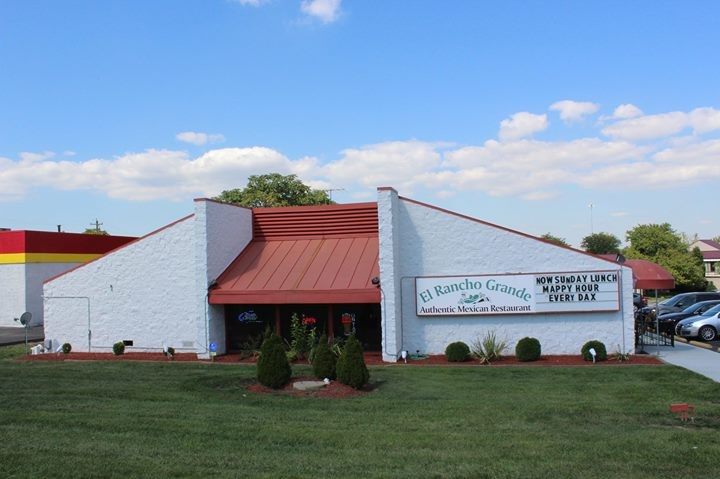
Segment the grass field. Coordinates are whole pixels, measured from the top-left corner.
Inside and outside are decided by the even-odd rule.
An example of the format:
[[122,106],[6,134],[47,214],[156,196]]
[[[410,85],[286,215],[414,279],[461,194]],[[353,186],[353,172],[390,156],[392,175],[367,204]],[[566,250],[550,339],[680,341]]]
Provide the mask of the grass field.
[[[720,384],[672,366],[544,368],[530,367],[425,368],[371,367],[371,379],[377,389],[360,398],[330,399],[253,394],[244,389],[254,381],[254,366],[183,363],[92,362],[21,362],[0,359],[0,477],[391,477],[546,478],[637,477],[697,478],[717,477],[720,454]],[[697,423],[684,425],[667,412],[669,403],[686,400],[698,406]]]

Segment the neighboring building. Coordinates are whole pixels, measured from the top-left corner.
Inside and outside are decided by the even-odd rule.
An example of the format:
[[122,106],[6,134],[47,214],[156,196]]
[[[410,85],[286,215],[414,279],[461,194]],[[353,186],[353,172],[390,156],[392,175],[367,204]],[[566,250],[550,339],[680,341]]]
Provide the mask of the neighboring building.
[[43,282],[51,277],[67,271],[129,242],[135,239],[129,237],[92,235],[68,233],[15,230],[1,230],[0,235],[0,326],[21,326],[14,319],[27,311],[33,314],[31,325],[39,325],[43,323],[43,311],[42,292]]
[[207,357],[213,348],[220,354],[237,349],[269,326],[288,338],[291,315],[316,317],[318,329],[336,337],[354,331],[367,350],[382,351],[383,360],[396,361],[401,351],[441,354],[450,342],[461,340],[468,343],[492,330],[512,346],[525,335],[539,338],[545,354],[577,354],[586,340],[599,339],[611,350],[633,351],[632,271],[626,267],[573,249],[552,244],[538,238],[398,196],[392,188],[378,188],[378,202],[338,205],[250,209],[203,199],[195,200],[195,213],[45,284],[46,338],[73,344],[74,350],[110,351],[113,343],[123,340],[130,350],[160,350],[165,345]]
[[697,240],[690,245],[690,249],[699,248],[703,256],[703,260],[705,269],[705,276],[706,280],[714,284],[717,289],[720,289],[720,243],[712,240]]

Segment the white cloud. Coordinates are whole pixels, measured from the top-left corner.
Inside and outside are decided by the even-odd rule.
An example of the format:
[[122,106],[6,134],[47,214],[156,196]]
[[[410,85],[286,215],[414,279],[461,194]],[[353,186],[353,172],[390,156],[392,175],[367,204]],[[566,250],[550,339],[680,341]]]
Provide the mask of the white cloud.
[[714,131],[720,130],[720,111],[713,108],[697,108],[688,113],[679,111],[652,115],[647,115],[620,121],[604,128],[602,133],[610,137],[634,141],[641,140],[648,140],[669,137],[688,129],[692,129],[695,134],[702,134]]
[[599,105],[589,102],[580,102],[569,100],[564,100],[552,104],[549,108],[551,110],[558,111],[562,120],[567,123],[579,121],[585,116],[595,113],[599,109]]
[[379,186],[394,186],[404,189],[411,190],[415,183],[413,179],[420,172],[432,170],[440,166],[441,154],[437,150],[442,144],[411,140],[390,142],[368,145],[363,147],[343,150],[341,158],[326,165],[322,170],[321,174],[329,179],[336,187],[343,187],[355,183],[371,188]]
[[82,162],[45,160],[38,162],[15,161],[0,158],[0,199],[18,199],[34,188],[46,188],[62,190],[84,190],[101,192],[112,198],[146,201],[162,199],[171,200],[185,200],[199,195],[214,196],[224,189],[242,187],[249,175],[276,172],[285,174],[294,173],[298,163],[293,162],[275,150],[261,147],[247,148],[229,148],[210,151],[195,159],[189,158],[186,152],[166,150],[149,150],[139,153],[131,153],[111,159],[93,159]]
[[688,127],[688,114],[681,112],[671,112],[662,114],[652,115],[648,115],[620,121],[612,125],[605,127],[601,132],[607,136],[627,140],[645,140],[669,136],[680,132]]
[[616,119],[625,119],[637,117],[643,115],[643,111],[634,105],[630,104],[621,104],[615,109],[613,114],[611,118]]
[[27,163],[34,163],[43,161],[55,157],[55,152],[46,151],[41,153],[29,152],[21,152],[20,155],[21,161]]
[[331,23],[337,20],[340,15],[341,0],[302,0],[301,5],[301,10],[304,14],[317,19],[324,23]]
[[630,213],[621,211],[619,212],[613,212],[609,215],[612,217],[626,217],[630,215],[628,214]]
[[539,115],[526,112],[519,112],[514,114],[508,119],[502,120],[500,125],[499,138],[504,141],[509,140],[515,140],[529,136],[536,132],[545,130],[548,126],[547,115],[543,114]]
[[[22,152],[14,159],[0,157],[0,200],[17,200],[34,189],[77,190],[93,191],[124,200],[185,200],[198,196],[214,196],[224,189],[242,187],[249,175],[270,173],[295,174],[312,187],[324,189],[343,188],[347,198],[364,199],[373,198],[377,186],[393,186],[406,195],[417,189],[444,199],[467,190],[494,196],[510,196],[537,202],[561,194],[568,188],[596,190],[683,188],[704,182],[714,184],[720,180],[720,135],[702,136],[720,130],[720,111],[707,107],[686,112],[673,112],[621,120],[601,130],[617,127],[617,138],[589,137],[570,140],[540,141],[526,136],[547,128],[547,116],[520,112],[502,122],[500,140],[490,139],[476,145],[457,146],[449,143],[412,140],[377,143],[342,150],[337,158],[323,163],[313,155],[291,159],[276,150],[263,147],[214,149],[194,158],[184,151],[150,149],[109,158],[82,160],[48,152]],[[648,140],[661,131],[672,132],[680,128],[694,133]],[[624,137],[641,138],[641,143]]]
[[210,143],[217,143],[225,141],[225,137],[221,134],[211,134],[200,132],[185,131],[177,134],[176,139],[180,141],[200,146]]

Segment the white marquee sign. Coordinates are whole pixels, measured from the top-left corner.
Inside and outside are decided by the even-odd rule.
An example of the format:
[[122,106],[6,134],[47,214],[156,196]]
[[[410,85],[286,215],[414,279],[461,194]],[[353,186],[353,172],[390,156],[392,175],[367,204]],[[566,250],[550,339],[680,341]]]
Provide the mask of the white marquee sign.
[[582,312],[615,311],[619,310],[619,271],[581,271],[577,272],[542,273],[506,275],[455,276],[437,277],[416,277],[416,312],[418,316],[492,315],[496,314],[523,314],[561,312]]

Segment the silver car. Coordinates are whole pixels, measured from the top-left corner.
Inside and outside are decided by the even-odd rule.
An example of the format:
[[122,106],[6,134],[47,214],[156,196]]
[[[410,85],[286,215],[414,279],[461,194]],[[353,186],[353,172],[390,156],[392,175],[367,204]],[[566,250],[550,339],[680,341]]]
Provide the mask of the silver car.
[[706,341],[715,341],[718,337],[718,331],[720,331],[720,311],[718,305],[702,315],[685,319],[679,322],[676,327],[676,335],[684,337],[698,337]]

